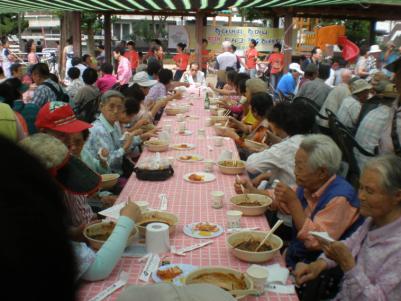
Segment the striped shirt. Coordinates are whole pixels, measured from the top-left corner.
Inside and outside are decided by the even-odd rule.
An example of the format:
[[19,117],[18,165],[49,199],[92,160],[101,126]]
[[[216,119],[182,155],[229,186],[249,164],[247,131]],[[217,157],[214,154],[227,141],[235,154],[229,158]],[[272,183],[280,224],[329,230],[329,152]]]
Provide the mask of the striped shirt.
[[64,202],[66,207],[68,211],[71,225],[77,227],[83,224],[87,224],[95,218],[96,216],[88,203],[87,196],[83,195],[78,195],[65,191],[64,194]]

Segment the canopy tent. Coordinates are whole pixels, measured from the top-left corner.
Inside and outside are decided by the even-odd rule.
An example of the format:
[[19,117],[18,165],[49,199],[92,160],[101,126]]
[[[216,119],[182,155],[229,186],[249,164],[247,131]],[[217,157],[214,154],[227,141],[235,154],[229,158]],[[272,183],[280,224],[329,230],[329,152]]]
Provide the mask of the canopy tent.
[[5,13],[41,10],[82,11],[111,11],[120,12],[149,11],[162,13],[165,11],[204,11],[223,10],[232,7],[251,7],[263,9],[267,9],[297,7],[302,8],[307,7],[330,6],[336,6],[340,8],[350,5],[355,5],[361,8],[369,8],[369,5],[386,5],[401,6],[401,0],[366,0],[362,1],[356,0],[145,0],[64,0],[12,0],[0,0],[0,12]]

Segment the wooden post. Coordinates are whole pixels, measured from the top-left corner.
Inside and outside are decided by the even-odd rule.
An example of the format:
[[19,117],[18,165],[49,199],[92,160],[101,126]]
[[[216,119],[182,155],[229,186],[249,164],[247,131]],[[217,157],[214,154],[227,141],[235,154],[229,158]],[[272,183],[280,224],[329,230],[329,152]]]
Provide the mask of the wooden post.
[[65,75],[65,64],[64,62],[65,60],[63,51],[66,45],[66,41],[70,38],[71,34],[71,12],[64,12],[63,15],[60,20],[60,34],[59,55],[59,68],[58,72],[61,79],[64,79]]
[[369,40],[368,38],[369,45],[373,45],[377,43],[375,41],[376,39],[376,30],[375,32],[376,26],[376,20],[370,20],[369,33]]
[[74,56],[80,56],[82,55],[81,36],[81,12],[75,11],[71,13],[72,15],[71,22],[72,20],[71,27],[71,31],[73,39],[73,42]]
[[195,51],[196,55],[196,60],[200,65],[202,61],[202,54],[201,49],[202,51],[202,45],[203,33],[204,23],[205,13],[201,12],[197,12],[196,15],[195,33],[196,39]]
[[288,71],[288,65],[291,63],[292,59],[293,46],[292,43],[293,23],[293,19],[292,15],[286,15],[284,21],[284,50],[284,73]]
[[104,33],[105,39],[104,37],[105,56],[105,60],[107,63],[111,63],[111,45],[112,41],[111,36],[111,14],[109,13],[105,13],[104,16]]
[[279,26],[279,17],[275,16],[277,17],[273,17],[272,22],[272,27],[274,28],[278,28]]

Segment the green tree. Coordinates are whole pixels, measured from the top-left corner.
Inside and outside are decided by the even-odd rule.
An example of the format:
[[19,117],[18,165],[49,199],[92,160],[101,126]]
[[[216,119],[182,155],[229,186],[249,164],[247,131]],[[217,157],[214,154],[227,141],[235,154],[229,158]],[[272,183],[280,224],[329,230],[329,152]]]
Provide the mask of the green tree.
[[[2,36],[12,34],[17,34],[18,32],[18,14],[14,13],[10,13],[8,14],[0,14],[0,36]],[[21,22],[21,31],[28,27],[29,24],[26,20],[22,19]]]
[[140,20],[133,22],[133,34],[130,35],[130,38],[134,41],[138,41],[136,40],[142,39],[147,42],[151,41],[153,39],[158,38],[158,39],[162,38],[164,39],[167,35],[166,24],[167,16],[158,16],[158,21],[154,18],[151,20]]
[[97,32],[101,30],[103,26],[103,22],[101,18],[101,15],[99,15],[93,12],[82,12],[81,15],[81,29],[84,34],[87,35],[87,45],[88,53],[93,56],[94,54],[95,48],[95,44],[94,37],[96,33]]

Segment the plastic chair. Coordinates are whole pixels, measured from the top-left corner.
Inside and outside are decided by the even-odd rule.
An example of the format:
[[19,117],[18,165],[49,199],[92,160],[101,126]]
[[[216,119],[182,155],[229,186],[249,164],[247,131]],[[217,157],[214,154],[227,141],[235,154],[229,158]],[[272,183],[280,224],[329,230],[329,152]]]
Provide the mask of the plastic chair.
[[[328,119],[327,117],[320,114],[320,112],[319,108],[316,103],[312,100],[306,97],[296,97],[291,101],[294,102],[301,102],[305,104],[311,108],[315,114],[315,123],[313,128],[313,132],[316,133],[322,133],[318,124],[317,125],[317,121],[316,117],[318,117],[326,120]],[[327,134],[325,133],[324,133],[322,134]]]
[[360,169],[354,154],[354,149],[356,149],[361,153],[366,156],[374,158],[375,154],[371,153],[366,150],[355,140],[353,136],[346,127],[337,120],[335,120],[333,126],[334,126],[333,131],[337,143],[342,152],[343,159],[348,165],[348,169],[346,177],[349,182],[355,187],[357,188],[359,184]]

